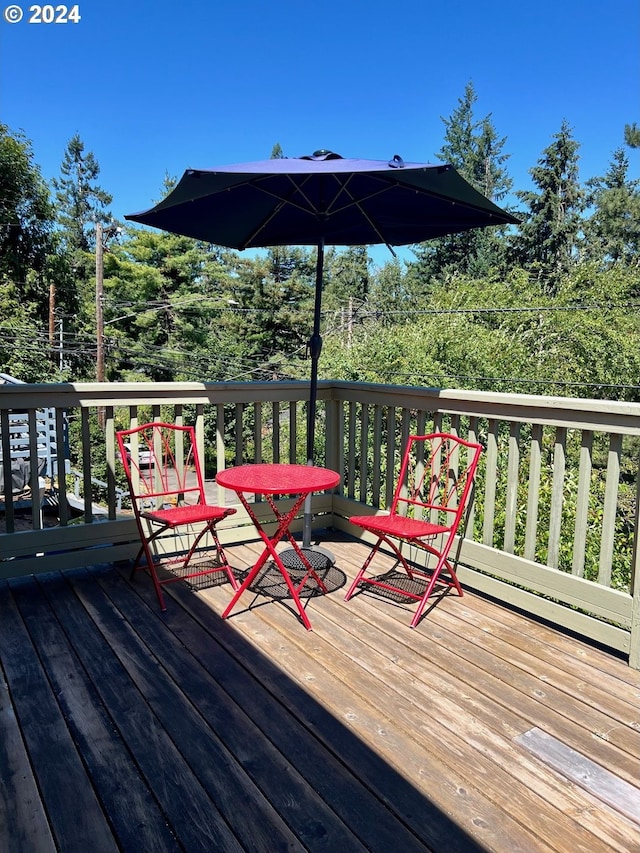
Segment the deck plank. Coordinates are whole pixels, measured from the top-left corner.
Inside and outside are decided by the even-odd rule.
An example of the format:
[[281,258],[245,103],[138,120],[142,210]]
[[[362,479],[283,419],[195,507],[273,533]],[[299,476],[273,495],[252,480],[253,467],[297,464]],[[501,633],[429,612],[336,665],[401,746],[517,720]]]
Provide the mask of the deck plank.
[[[403,850],[425,850],[425,846],[390,814],[350,769],[332,755],[315,736],[315,731],[302,725],[299,719],[268,690],[263,681],[273,665],[263,653],[250,648],[242,636],[214,613],[208,605],[179,587],[172,587],[173,598],[183,606],[169,608],[163,621],[201,662],[203,667],[225,694],[216,693],[216,714],[225,744],[232,749],[251,775],[258,775],[260,784],[272,790],[288,791],[290,800],[292,768],[302,775],[367,849],[386,851],[399,844]],[[246,738],[235,722],[239,714],[249,717],[255,727],[254,732]],[[152,589],[138,586],[138,591],[151,607],[155,607]],[[281,778],[277,768],[284,758],[286,771]],[[282,755],[274,757],[270,744],[261,742],[266,738]],[[353,838],[343,838],[354,850],[358,842]],[[309,704],[309,696],[300,699]],[[288,808],[290,804],[284,803],[279,808]],[[310,827],[316,822],[308,817]],[[289,820],[299,820],[289,814]],[[230,706],[231,699],[237,707]]]
[[[5,672],[39,789],[42,793],[56,845],[63,849],[90,849],[112,853],[117,850],[108,822],[88,779],[80,756],[74,744],[58,704],[41,665],[39,657],[16,605],[5,597],[2,613],[1,654]],[[10,584],[16,590],[29,587],[29,579],[21,579]]]
[[[475,799],[475,812],[470,813],[470,823],[482,815],[483,827],[493,846],[504,847],[527,850],[545,843],[549,849],[563,849],[562,843],[556,847],[559,838],[572,837],[572,850],[592,851],[593,835],[579,822],[565,814],[563,806],[576,812],[584,803],[580,796],[564,798],[562,784],[546,785],[547,820],[537,821],[531,829],[528,825],[532,811],[541,803],[539,790],[530,790],[530,778],[521,779],[527,765],[534,768],[536,764],[509,742],[494,738],[491,729],[472,719],[466,729],[460,733],[461,715],[455,701],[424,683],[398,677],[395,663],[390,662],[388,649],[398,649],[391,636],[386,637],[384,655],[346,629],[341,631],[342,615],[327,629],[323,645],[317,640],[324,632],[325,622],[320,619],[311,639],[308,634],[287,632],[286,615],[282,608],[266,608],[261,618],[284,635],[273,641],[274,652],[279,643],[278,660],[282,661],[283,646],[288,638],[296,647],[298,655],[288,648],[286,665],[291,676],[299,668],[311,691],[319,684],[318,690],[336,714],[350,712],[359,735],[397,767],[408,769],[429,797],[445,806],[449,797],[459,815],[462,810],[455,797],[463,790],[466,800]],[[330,657],[333,680],[328,690],[322,675],[323,661]],[[491,801],[480,790],[488,776],[491,780]],[[332,605],[337,611],[345,609],[327,598],[322,601],[323,613]],[[621,841],[615,832],[606,837],[607,844]],[[265,643],[265,630],[261,623],[258,642]],[[600,832],[601,819],[592,822]],[[389,669],[396,670],[388,679],[385,674]],[[365,722],[365,706],[371,718]],[[431,772],[431,785],[425,785]]]
[[[364,849],[346,824],[341,821],[300,773],[295,774],[290,761],[276,750],[243,710],[232,701],[199,663],[197,657],[205,659],[215,653],[207,637],[193,647],[182,644],[168,628],[158,630],[157,617],[140,599],[136,600],[112,579],[107,588],[120,612],[135,625],[136,632],[184,691],[209,731],[198,734],[196,746],[201,759],[199,767],[194,756],[189,756],[193,737],[193,720],[189,726],[190,742],[176,741],[200,779],[210,773],[209,764],[219,768],[220,776],[212,793],[219,805],[223,797],[229,800],[226,812],[229,820],[244,803],[251,802],[250,834],[241,840],[247,849],[273,851],[295,845],[297,838],[319,850]],[[169,706],[173,715],[179,708],[174,700]],[[256,786],[251,788],[248,780],[252,775]],[[181,713],[186,718],[189,710],[184,708]],[[270,731],[272,718],[266,718]],[[287,827],[287,822],[293,829],[294,835]],[[263,838],[255,837],[259,831]]]
[[[125,669],[113,648],[123,643],[122,634],[127,626],[123,624],[112,636],[108,630],[118,618],[105,596],[83,601],[75,592],[75,582],[82,584],[82,573],[69,573],[74,587],[56,589],[56,612],[67,634],[71,638],[75,651],[92,680],[102,702],[108,707],[116,729],[134,758],[146,785],[158,802],[172,829],[183,845],[194,851],[212,849],[211,844],[215,840],[214,849],[240,851],[242,847],[165,729],[154,713],[148,698]],[[134,658],[141,650],[135,648],[135,641],[131,637],[131,647],[124,650]],[[159,690],[170,687],[164,680],[158,679]],[[149,656],[147,664],[151,671],[157,668]]]
[[[0,689],[0,786],[0,849],[30,850],[34,853],[48,853],[55,850],[55,846],[20,728],[8,685],[3,674]],[[4,614],[12,605],[7,582],[0,582],[0,610],[4,616],[0,620],[0,659],[10,647],[3,630],[10,627],[11,621],[5,622]]]
[[[37,587],[32,584],[14,590],[14,596],[33,642],[37,647],[44,671],[59,704],[70,733],[80,753],[92,785],[98,796],[107,817],[122,845],[130,850],[136,847],[161,851],[177,851],[179,847],[155,801],[141,785],[138,771],[125,745],[113,736],[113,722],[80,661],[74,652],[53,611],[61,588],[66,582],[59,576],[43,577]],[[45,595],[50,607],[45,606]]]
[[[347,620],[339,604],[331,602],[334,613],[328,614],[329,601],[324,609],[327,616],[344,624],[362,643],[342,639],[349,658],[365,669],[373,683],[384,684],[417,711],[412,730],[414,742],[425,750],[431,749],[432,735],[453,748],[452,757],[458,752],[464,757],[459,767],[452,761],[448,762],[452,772],[473,779],[491,778],[490,790],[492,799],[525,826],[529,825],[533,802],[548,809],[547,818],[535,830],[544,838],[546,827],[553,827],[552,834],[545,839],[552,848],[559,835],[571,836],[574,849],[579,849],[580,837],[587,849],[591,849],[590,832],[599,836],[614,849],[626,850],[630,835],[620,832],[617,813],[610,813],[608,822],[601,813],[593,814],[585,805],[582,791],[567,786],[565,780],[554,778],[515,745],[516,721],[527,731],[531,725],[517,695],[506,692],[497,701],[486,675],[478,671],[465,676],[442,678],[442,646],[456,647],[460,638],[454,633],[450,636],[436,630],[437,641],[425,643],[407,631],[405,623],[383,613],[378,614],[374,625],[373,617],[357,620],[351,612]],[[509,709],[509,702],[521,711],[520,721]],[[510,717],[510,732],[505,736],[505,716]],[[538,721],[544,721],[544,708],[539,708]],[[455,597],[446,602],[455,607]],[[567,817],[572,815],[573,823],[566,823]],[[453,672],[456,673],[456,661],[452,661]]]
[[[640,851],[640,829],[636,809],[581,783],[561,761],[566,754],[633,799],[640,794],[636,770],[640,756],[640,676],[619,659],[490,600],[470,594],[439,599],[415,631],[407,627],[415,605],[398,605],[369,592],[344,603],[345,588],[368,551],[364,544],[333,533],[326,544],[336,555],[331,594],[307,600],[313,632],[305,632],[291,603],[246,596],[228,621],[220,616],[231,595],[230,585],[211,578],[198,593],[182,582],[167,587],[168,610],[160,613],[150,579],[107,566],[0,582],[0,674],[5,680],[0,697],[0,849],[13,851],[159,850],[377,851],[401,850],[430,853],[597,853]],[[558,761],[550,762],[525,746],[532,730],[558,743]],[[258,542],[228,548],[233,566],[247,568],[262,548]]]

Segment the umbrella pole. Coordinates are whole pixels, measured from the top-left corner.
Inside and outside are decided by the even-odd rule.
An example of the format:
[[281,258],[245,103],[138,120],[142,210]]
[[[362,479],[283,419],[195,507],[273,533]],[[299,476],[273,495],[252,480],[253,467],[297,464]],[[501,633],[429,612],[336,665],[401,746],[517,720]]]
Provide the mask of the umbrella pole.
[[[322,347],[322,339],[320,333],[324,254],[324,241],[320,241],[317,248],[317,256],[314,313],[313,330],[309,345],[309,350],[311,361],[311,373],[307,429],[307,465],[314,465],[314,454],[318,373],[318,364]],[[303,526],[303,547],[309,547],[311,542],[311,526],[312,522],[311,495],[308,495],[305,500]]]

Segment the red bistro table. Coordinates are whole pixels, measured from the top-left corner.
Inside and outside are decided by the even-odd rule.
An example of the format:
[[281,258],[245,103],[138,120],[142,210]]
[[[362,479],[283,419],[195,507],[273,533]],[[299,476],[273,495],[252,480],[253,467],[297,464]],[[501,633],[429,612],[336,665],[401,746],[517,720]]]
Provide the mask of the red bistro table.
[[[309,493],[335,488],[340,481],[340,475],[332,470],[314,466],[294,464],[248,464],[220,471],[216,477],[217,483],[236,492],[240,500],[247,511],[265,545],[264,551],[239,588],[223,613],[222,619],[228,616],[243,593],[252,583],[270,556],[279,570],[298,609],[301,619],[307,630],[311,630],[311,625],[298,595],[309,579],[313,578],[323,592],[328,590],[289,531],[289,527]],[[286,536],[306,570],[301,582],[295,585],[276,551],[276,545]],[[246,494],[264,495],[278,523],[275,534],[271,537],[266,534],[246,498]],[[288,511],[280,513],[272,496],[277,494],[295,496],[294,503]]]

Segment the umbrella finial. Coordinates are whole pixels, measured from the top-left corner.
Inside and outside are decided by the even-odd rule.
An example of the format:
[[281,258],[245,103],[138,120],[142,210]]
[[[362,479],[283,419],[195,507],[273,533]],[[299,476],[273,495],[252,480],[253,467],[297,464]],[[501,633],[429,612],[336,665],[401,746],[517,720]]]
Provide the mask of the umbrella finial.
[[304,155],[299,159],[314,160],[328,160],[343,159],[341,155],[335,153],[327,149],[318,149],[311,155]]
[[389,162],[389,166],[393,168],[404,168],[404,163],[403,159],[399,154],[395,154]]

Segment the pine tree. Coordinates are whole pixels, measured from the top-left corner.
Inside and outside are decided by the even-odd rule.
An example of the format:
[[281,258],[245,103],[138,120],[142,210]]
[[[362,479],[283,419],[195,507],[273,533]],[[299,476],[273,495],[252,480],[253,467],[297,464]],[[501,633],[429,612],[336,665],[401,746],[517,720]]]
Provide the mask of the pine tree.
[[60,169],[61,177],[52,181],[56,194],[58,209],[58,221],[62,228],[65,241],[70,251],[91,251],[95,242],[95,222],[107,223],[112,219],[106,209],[112,200],[112,196],[95,183],[100,171],[98,163],[92,152],[85,153],[85,147],[79,135],[75,134],[68,143]]
[[[458,100],[458,105],[449,118],[442,118],[446,128],[443,146],[437,156],[440,161],[451,164],[482,194],[499,203],[511,189],[512,183],[505,166],[510,155],[503,153],[506,137],[499,138],[490,114],[479,120],[475,118],[474,112],[477,96],[473,85],[470,81],[466,86],[463,97]],[[416,249],[419,273],[423,279],[452,272],[477,276],[488,275],[494,268],[502,269],[504,262],[504,229],[490,228],[449,236],[422,245]]]
[[573,139],[572,131],[567,122],[563,121],[559,132],[553,136],[553,141],[544,151],[536,166],[531,169],[530,173],[538,191],[520,191],[516,194],[528,207],[518,235],[513,239],[514,256],[519,263],[536,271],[544,289],[550,293],[556,293],[562,277],[577,260],[578,244],[582,223],[581,214],[584,208],[585,194],[579,182],[578,153],[579,143]]
[[368,251],[365,246],[352,246],[343,251],[330,253],[325,264],[325,281],[323,301],[323,307],[327,310],[338,310],[346,308],[351,298],[363,303],[368,297],[370,286],[369,260]]
[[640,220],[640,181],[627,179],[629,163],[623,148],[618,148],[614,153],[609,169],[605,176],[594,178],[587,182],[589,192],[587,203],[595,209],[585,224],[585,254],[588,259],[603,262],[607,264],[628,263],[637,258],[640,250],[640,231],[638,227]]
[[67,255],[60,245],[59,236],[54,233],[54,208],[51,203],[49,190],[33,157],[31,142],[21,133],[12,133],[6,125],[0,126],[0,369],[27,381],[42,381],[55,376],[63,353],[52,353],[50,347],[51,339],[50,312],[55,308],[54,320],[59,323],[66,317],[75,315],[78,306],[76,289]]
[[624,131],[625,141],[628,146],[634,148],[640,148],[640,129],[636,123],[631,124],[627,124]]

